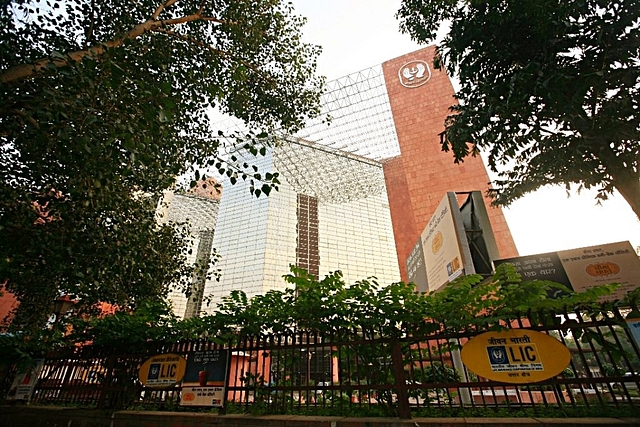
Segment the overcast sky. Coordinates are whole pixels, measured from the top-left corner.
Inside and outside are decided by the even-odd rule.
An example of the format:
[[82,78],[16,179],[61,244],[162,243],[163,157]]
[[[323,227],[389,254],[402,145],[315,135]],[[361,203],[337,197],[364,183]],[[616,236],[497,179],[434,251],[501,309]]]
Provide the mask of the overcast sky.
[[[596,205],[593,192],[584,191],[579,195],[574,192],[567,198],[565,190],[559,187],[541,189],[523,198],[503,210],[521,256],[526,255],[588,246],[621,241],[630,241],[634,248],[640,246],[640,222],[621,196],[616,194],[600,206]],[[359,71],[421,48],[406,35],[400,34],[397,21],[394,16],[400,4],[400,0],[293,0],[297,13],[307,17],[308,21],[303,30],[305,41],[324,47],[318,63],[318,72],[331,80]]]

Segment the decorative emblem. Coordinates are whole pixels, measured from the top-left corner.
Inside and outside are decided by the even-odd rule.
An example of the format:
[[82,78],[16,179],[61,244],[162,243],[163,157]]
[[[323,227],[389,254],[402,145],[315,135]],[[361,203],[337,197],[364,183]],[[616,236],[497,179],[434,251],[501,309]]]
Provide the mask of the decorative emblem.
[[407,63],[400,68],[398,74],[401,84],[405,87],[412,88],[418,87],[428,82],[431,76],[431,72],[427,62],[420,60],[414,60]]
[[508,363],[507,354],[506,356],[505,347],[501,346],[496,347],[488,347],[487,350],[488,351],[490,360],[492,364],[504,364]]
[[585,269],[586,273],[593,277],[601,277],[614,276],[618,274],[621,270],[620,266],[615,263],[611,262],[604,262],[600,263],[590,264]]
[[442,249],[443,245],[444,239],[443,235],[441,231],[438,231],[434,237],[431,244],[432,248],[432,253],[435,254],[439,252]]

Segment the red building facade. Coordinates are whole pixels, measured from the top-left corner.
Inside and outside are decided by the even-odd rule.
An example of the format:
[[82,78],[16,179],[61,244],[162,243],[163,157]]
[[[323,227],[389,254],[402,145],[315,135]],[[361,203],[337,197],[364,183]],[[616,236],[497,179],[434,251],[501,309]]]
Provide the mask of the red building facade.
[[[481,157],[470,157],[460,164],[454,164],[453,154],[441,151],[440,134],[444,129],[444,122],[449,112],[449,107],[455,103],[453,86],[445,71],[434,70],[432,64],[436,47],[430,46],[383,63],[382,67],[401,154],[385,162],[384,169],[399,264],[403,281],[407,280],[406,261],[427,223],[446,192],[485,191],[490,188],[488,174]],[[501,257],[511,257],[519,255],[501,208],[490,207],[490,199],[484,198]]]

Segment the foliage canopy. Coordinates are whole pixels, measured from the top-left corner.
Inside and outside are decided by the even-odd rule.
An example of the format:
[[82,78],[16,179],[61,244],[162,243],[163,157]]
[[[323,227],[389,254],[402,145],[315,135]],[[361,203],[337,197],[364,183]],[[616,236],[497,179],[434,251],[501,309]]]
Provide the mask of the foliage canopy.
[[[285,279],[292,287],[282,290],[273,290],[249,299],[243,291],[232,291],[211,315],[181,320],[170,314],[169,308],[149,302],[134,312],[87,319],[77,319],[73,324],[74,333],[68,338],[75,342],[89,341],[112,348],[120,346],[126,347],[152,340],[172,342],[185,339],[241,337],[293,332],[299,330],[336,334],[349,333],[357,330],[372,331],[379,337],[388,338],[426,334],[446,328],[451,331],[477,331],[503,327],[515,316],[527,312],[533,320],[537,311],[560,311],[565,307],[580,307],[597,312],[600,306],[596,300],[613,292],[617,285],[603,285],[575,294],[559,283],[538,280],[524,281],[513,266],[507,263],[499,266],[494,276],[486,280],[480,275],[462,276],[438,292],[424,293],[417,292],[414,285],[401,282],[381,286],[374,277],[346,285],[339,270],[319,279],[294,266]],[[556,298],[549,297],[551,289],[565,291]],[[539,317],[540,323],[557,322],[555,318]]]
[[[88,1],[18,0],[3,3],[0,9],[0,259],[0,282],[22,302],[13,326],[21,330],[40,326],[51,311],[53,300],[61,293],[75,295],[81,303],[77,310],[89,310],[98,300],[130,308],[143,299],[163,295],[169,285],[189,275],[185,270],[184,235],[155,223],[154,212],[161,191],[173,185],[176,178],[190,169],[216,168],[222,173],[251,180],[255,194],[266,193],[277,184],[277,177],[267,181],[253,169],[233,170],[224,165],[222,134],[212,130],[210,112],[213,107],[244,120],[253,131],[248,139],[275,128],[291,131],[299,128],[307,117],[317,115],[322,79],[314,76],[319,48],[300,42],[300,31],[305,19],[295,16],[291,4],[278,0],[203,0]],[[259,154],[261,141],[247,140],[250,151]]]
[[442,22],[449,21],[451,25],[446,36],[439,46],[436,65],[459,77],[461,87],[456,96],[459,101],[446,121],[441,141],[444,151],[452,150],[456,161],[487,147],[490,168],[499,174],[492,193],[498,205],[505,205],[542,186],[579,184],[579,188],[596,188],[598,199],[604,199],[617,189],[640,218],[640,73],[640,6],[636,0],[498,0],[492,1],[404,0],[397,14],[402,30],[419,42],[433,41]]

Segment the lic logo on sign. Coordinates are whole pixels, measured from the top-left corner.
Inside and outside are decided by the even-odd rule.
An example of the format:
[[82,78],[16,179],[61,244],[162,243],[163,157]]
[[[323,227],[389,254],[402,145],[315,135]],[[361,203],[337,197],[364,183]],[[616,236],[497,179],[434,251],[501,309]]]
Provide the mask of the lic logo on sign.
[[149,379],[157,380],[159,378],[160,374],[160,369],[161,365],[159,364],[151,364],[149,369],[148,378]]
[[505,346],[497,346],[493,347],[487,347],[490,363],[491,365],[504,364],[508,364],[509,362],[507,357],[506,350]]
[[487,349],[489,360],[493,370],[532,370],[536,371],[542,369],[542,367],[536,346],[533,344],[527,344],[525,345],[515,345],[493,346],[488,346]]

